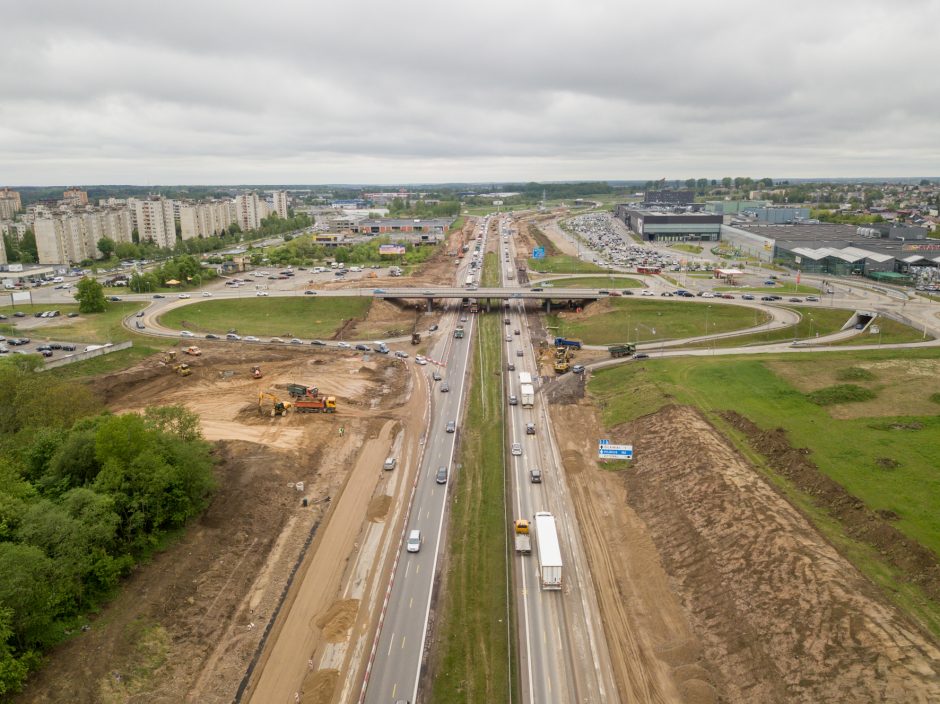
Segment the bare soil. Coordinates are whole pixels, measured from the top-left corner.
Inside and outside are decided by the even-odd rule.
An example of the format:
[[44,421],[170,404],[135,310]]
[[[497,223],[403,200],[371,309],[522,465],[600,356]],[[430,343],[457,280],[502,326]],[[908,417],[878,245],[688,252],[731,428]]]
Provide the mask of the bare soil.
[[[593,458],[603,429],[592,407],[569,389],[551,409],[564,465],[584,536],[618,684],[624,701],[685,702],[930,702],[940,700],[940,649],[905,618],[779,494],[693,409],[673,406],[602,433],[613,442],[633,442],[636,454],[635,465],[619,473],[603,470]],[[560,390],[573,383],[567,379],[554,385]]]
[[[374,354],[365,362],[360,355],[294,348],[262,347],[243,349],[203,343],[203,357],[185,359],[195,372],[185,379],[176,375],[155,356],[126,371],[96,380],[93,385],[114,412],[137,411],[149,405],[181,403],[200,414],[204,436],[215,443],[217,490],[207,511],[184,530],[176,542],[134,571],[115,598],[90,620],[90,629],[58,647],[15,702],[106,702],[232,702],[286,591],[289,579],[306,545],[330,523],[332,503],[345,494],[349,473],[364,445],[402,411],[410,378],[395,361]],[[287,399],[283,389],[288,382],[303,382],[337,398],[337,414],[294,414],[275,419],[258,414],[258,392],[265,389]],[[335,589],[323,595],[327,607],[312,614],[328,640],[342,639],[358,609],[357,602],[338,600]],[[357,524],[368,525],[367,508],[371,491],[364,488],[365,496]],[[264,379],[251,379],[250,365],[261,364]],[[329,559],[343,565],[349,556],[337,551]],[[350,529],[355,537],[357,522],[350,518]]]

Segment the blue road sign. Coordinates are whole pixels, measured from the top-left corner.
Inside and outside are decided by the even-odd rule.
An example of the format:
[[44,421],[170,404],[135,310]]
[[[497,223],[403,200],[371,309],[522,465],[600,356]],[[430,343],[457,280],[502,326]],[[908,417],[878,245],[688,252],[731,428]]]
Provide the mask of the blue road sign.
[[541,259],[545,258],[545,247],[538,247],[533,250],[532,257],[536,259]]
[[620,459],[633,460],[633,445],[627,445],[612,444],[608,441],[600,440],[598,448],[598,459]]

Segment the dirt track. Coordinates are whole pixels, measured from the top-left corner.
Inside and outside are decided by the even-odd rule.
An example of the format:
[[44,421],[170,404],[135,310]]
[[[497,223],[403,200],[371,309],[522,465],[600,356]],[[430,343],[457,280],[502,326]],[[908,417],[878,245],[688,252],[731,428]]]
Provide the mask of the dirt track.
[[[182,403],[202,415],[204,436],[216,442],[218,490],[209,509],[176,543],[134,572],[123,591],[91,623],[91,629],[57,648],[17,702],[231,702],[284,591],[288,577],[306,540],[318,522],[327,525],[326,496],[339,496],[363,446],[378,429],[404,413],[408,375],[395,361],[374,354],[367,361],[355,354],[278,347],[236,348],[205,343],[203,357],[187,359],[195,372],[188,378],[177,377],[155,357],[96,382],[95,388],[116,412],[138,410],[150,404]],[[279,419],[258,415],[258,390],[264,388],[286,397],[283,387],[289,380],[310,383],[338,399],[337,415],[298,414]],[[337,639],[343,617],[334,613],[324,624],[328,639]],[[368,525],[370,492],[365,486],[359,522]],[[259,382],[247,373],[252,363],[260,363],[265,375]],[[342,568],[348,555],[337,552],[330,559]],[[335,599],[335,588],[323,597],[328,609]],[[315,503],[302,508],[302,496]],[[226,379],[219,375],[224,371],[236,372]],[[301,493],[294,482],[305,482]]]
[[780,496],[695,411],[673,406],[605,434],[614,441],[633,442],[638,456],[634,468],[618,474],[596,468],[593,445],[600,430],[592,409],[584,402],[551,408],[568,479],[575,499],[623,701],[693,702],[940,702],[940,650],[905,619]]

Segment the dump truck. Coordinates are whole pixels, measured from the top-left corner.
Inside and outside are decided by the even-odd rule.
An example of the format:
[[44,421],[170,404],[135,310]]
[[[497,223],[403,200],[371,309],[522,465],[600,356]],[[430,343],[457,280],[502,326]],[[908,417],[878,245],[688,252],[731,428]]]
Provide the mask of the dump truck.
[[260,366],[255,365],[251,367],[251,374],[253,378],[258,379],[264,377],[261,371]]
[[460,339],[464,338],[465,331],[463,325],[458,325],[454,332],[454,339]]
[[562,563],[556,525],[554,517],[549,512],[537,512],[535,516],[535,528],[538,551],[540,587],[544,590],[562,590]]
[[580,350],[582,347],[582,341],[578,340],[571,339],[567,339],[562,337],[556,337],[554,340],[554,347],[568,347]]
[[632,343],[626,343],[622,344],[608,346],[608,351],[611,356],[615,358],[632,355],[636,349],[636,345]]
[[187,355],[196,356],[201,356],[202,353],[200,348],[197,346],[188,346],[184,351]]
[[522,519],[517,519],[514,523],[515,530],[514,535],[515,551],[520,554],[531,554],[531,539],[529,533],[529,521]]
[[336,413],[336,400],[334,396],[316,398],[309,396],[294,399],[293,406],[298,413]]
[[476,300],[471,300],[469,306],[469,312],[472,314],[477,313],[479,312],[479,308],[478,303]]
[[533,407],[534,403],[534,387],[530,384],[522,384],[520,387],[521,403],[524,408],[529,407]]
[[318,387],[308,386],[303,384],[289,383],[287,387],[288,394],[293,398],[316,398],[319,396]]

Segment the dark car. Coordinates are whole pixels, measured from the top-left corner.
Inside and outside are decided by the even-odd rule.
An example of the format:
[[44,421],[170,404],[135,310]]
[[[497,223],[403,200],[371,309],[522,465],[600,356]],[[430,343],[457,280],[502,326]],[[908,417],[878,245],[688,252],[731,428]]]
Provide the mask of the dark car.
[[138,311],[140,312],[136,313],[135,317],[140,318],[144,316],[144,311]]
[[526,431],[525,429],[526,434],[534,435],[536,432],[535,424],[530,422],[526,424]]
[[312,290],[307,290],[303,293],[306,295],[316,295],[316,291]]
[[755,300],[755,296],[750,294],[745,294],[740,297],[744,300]]
[[313,345],[320,346],[324,346],[325,344],[326,343],[320,340],[312,340],[310,344]]
[[111,296],[106,300],[113,302],[117,302],[121,301],[120,297],[116,296]]
[[637,360],[644,359],[648,359],[649,355],[645,353],[637,353],[633,355],[633,359]]
[[540,292],[544,291],[544,288],[540,287],[533,287],[531,290],[534,292]]
[[773,301],[776,299],[772,296],[762,296],[760,300],[763,301]]
[[38,350],[43,357],[46,358],[52,357],[54,353],[49,349],[44,349],[42,350]]
[[626,296],[630,296],[634,295],[634,291],[627,289],[621,291],[622,295]]
[[220,336],[215,334],[210,333],[205,335],[205,339],[216,340],[220,339]]
[[540,469],[530,469],[530,479],[531,483],[542,483],[542,474]]
[[160,294],[154,294],[153,297],[153,299],[164,299],[165,297],[164,295]]
[[54,343],[49,343],[49,348],[53,350],[61,350],[62,348],[62,344],[53,342]]
[[14,313],[14,317],[21,318],[22,318],[26,317],[26,313],[25,313],[21,311],[18,311]]
[[369,347],[363,344],[357,344],[356,346],[355,344],[355,349],[361,351],[370,351]]
[[509,362],[507,366],[508,371],[515,371],[515,367],[514,363],[510,362]]
[[74,318],[79,316],[79,313],[75,312],[71,312],[67,314],[68,319],[69,318]]
[[787,300],[790,302],[799,303],[803,302],[801,298],[796,297],[792,297]]
[[433,332],[439,329],[439,325],[438,324],[434,324],[429,327],[429,332]]
[[455,433],[456,429],[456,421],[451,420],[447,422],[446,428],[446,432],[449,433]]
[[63,343],[62,348],[63,351],[72,352],[76,350],[76,346],[73,344],[64,344]]

